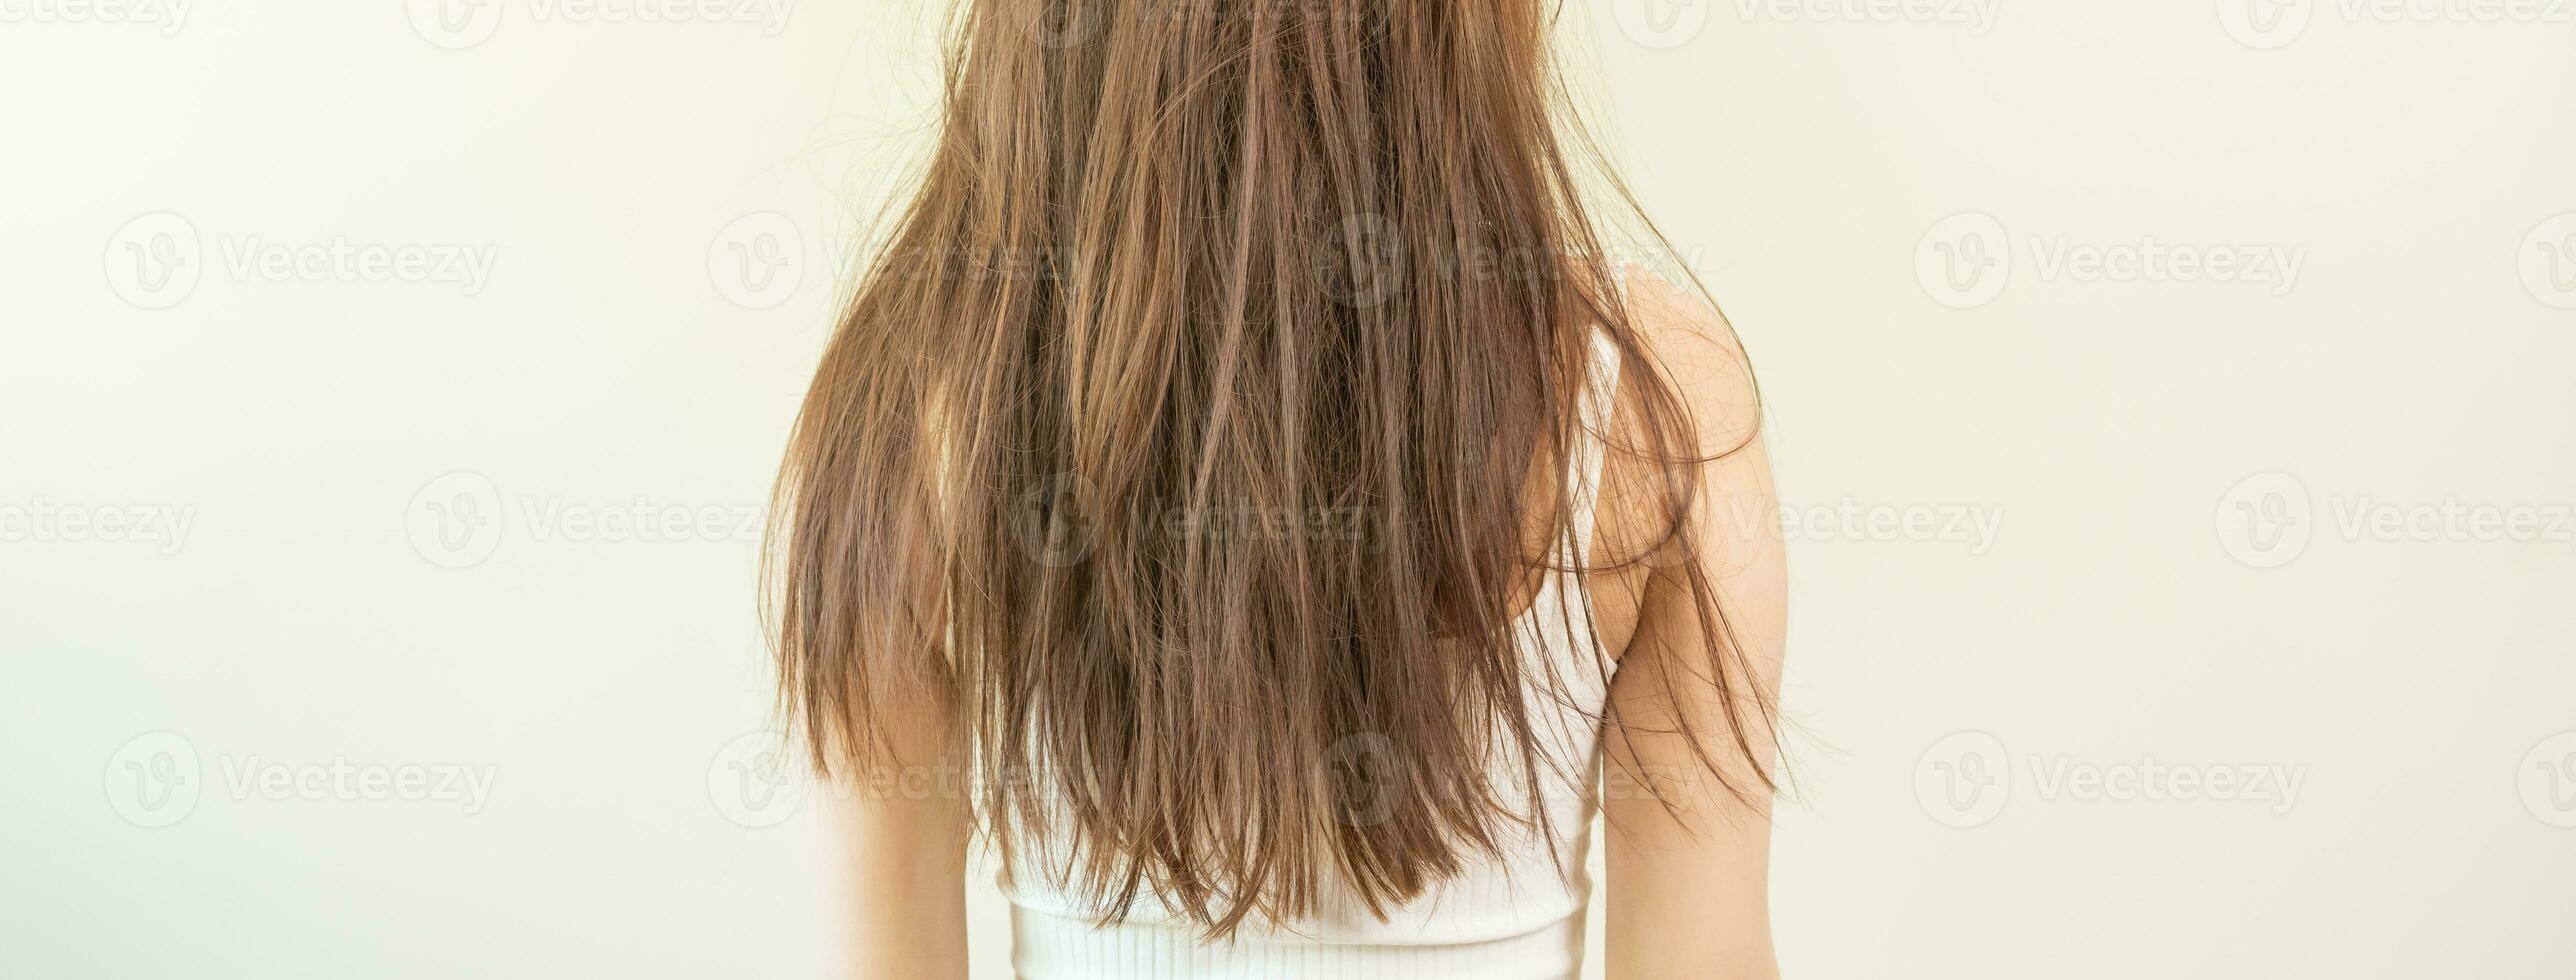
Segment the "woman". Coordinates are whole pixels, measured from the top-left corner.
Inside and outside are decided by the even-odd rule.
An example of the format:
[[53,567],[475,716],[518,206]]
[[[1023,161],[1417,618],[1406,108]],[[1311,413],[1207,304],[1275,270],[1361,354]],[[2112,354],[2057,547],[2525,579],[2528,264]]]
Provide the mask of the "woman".
[[863,975],[940,980],[966,976],[963,878],[969,841],[991,845],[1014,905],[1014,965],[1022,978],[1573,978],[1581,968],[1589,826],[1607,811],[1607,975],[1622,980],[1774,976],[1765,906],[1773,691],[1783,619],[1783,575],[1750,375],[1714,309],[1610,259],[1565,147],[1540,0],[968,0],[958,26],[937,153],[826,352],[786,456],[772,545],[782,694],[824,773],[866,785],[940,788],[868,794],[855,828]]

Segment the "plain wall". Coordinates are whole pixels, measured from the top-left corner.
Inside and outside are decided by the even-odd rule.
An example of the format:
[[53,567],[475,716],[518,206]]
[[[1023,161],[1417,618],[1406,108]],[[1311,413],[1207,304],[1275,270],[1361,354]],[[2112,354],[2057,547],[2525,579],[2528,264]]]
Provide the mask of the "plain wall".
[[[1792,546],[1795,613],[1786,689],[1799,791],[1779,812],[1774,893],[1781,962],[1793,977],[2567,977],[2576,967],[2576,458],[2576,59],[2561,5],[1589,0],[1565,15],[1607,136],[1654,215],[1725,305],[1762,369]],[[207,3],[112,8],[0,0],[0,278],[0,976],[825,976],[837,957],[824,794],[780,786],[752,594],[757,512],[837,296],[857,219],[874,212],[931,117],[933,18],[913,2],[682,8],[678,19],[545,0]],[[1008,976],[1001,905],[977,889],[978,978]]]

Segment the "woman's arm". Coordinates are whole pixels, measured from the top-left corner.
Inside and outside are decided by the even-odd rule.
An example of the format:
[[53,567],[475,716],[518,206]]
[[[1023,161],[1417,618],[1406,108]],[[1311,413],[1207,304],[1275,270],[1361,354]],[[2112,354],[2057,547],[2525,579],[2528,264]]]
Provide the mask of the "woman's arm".
[[[1630,734],[1608,738],[1606,961],[1609,980],[1759,980],[1777,977],[1766,899],[1771,804],[1763,771],[1772,765],[1775,750],[1762,705],[1775,702],[1786,621],[1786,580],[1772,476],[1756,427],[1759,405],[1732,332],[1713,310],[1669,286],[1645,279],[1632,292],[1635,319],[1683,391],[1708,453],[1743,444],[1734,454],[1701,467],[1695,527],[1696,562],[1717,594],[1742,661],[1726,665],[1726,694],[1716,682],[1684,568],[1668,566],[1648,570],[1638,602],[1637,623],[1612,684],[1612,710]],[[1731,696],[1744,719],[1751,755],[1735,744],[1723,699]],[[1633,775],[1651,779],[1663,788],[1662,799],[1635,786]],[[1709,774],[1703,759],[1717,762],[1726,784]],[[1679,734],[1686,719],[1700,746]]]
[[893,761],[880,770],[842,776],[853,784],[835,797],[851,801],[830,809],[845,842],[847,881],[853,900],[849,905],[849,976],[871,980],[965,980],[968,974],[964,884],[970,826],[961,754],[941,748],[934,708],[925,704],[911,717],[895,719],[883,729]]

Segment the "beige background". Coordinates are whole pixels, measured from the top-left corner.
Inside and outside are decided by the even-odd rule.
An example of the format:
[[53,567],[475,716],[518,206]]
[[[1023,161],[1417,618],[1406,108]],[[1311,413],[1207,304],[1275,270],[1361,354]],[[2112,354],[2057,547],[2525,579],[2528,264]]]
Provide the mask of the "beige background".
[[[2576,970],[2576,521],[2576,182],[2576,31],[2563,4],[2170,3],[1586,0],[1568,26],[1641,195],[1727,305],[1764,370],[1796,551],[1790,705],[1802,791],[1781,813],[1775,891],[1782,962],[1793,977],[2566,977]],[[0,212],[0,787],[0,976],[822,976],[832,963],[820,795],[772,786],[747,530],[826,323],[854,216],[869,213],[915,142],[933,89],[916,2],[605,8],[540,0],[281,0],[98,7],[0,0]],[[978,894],[979,978],[1008,975],[997,905]]]

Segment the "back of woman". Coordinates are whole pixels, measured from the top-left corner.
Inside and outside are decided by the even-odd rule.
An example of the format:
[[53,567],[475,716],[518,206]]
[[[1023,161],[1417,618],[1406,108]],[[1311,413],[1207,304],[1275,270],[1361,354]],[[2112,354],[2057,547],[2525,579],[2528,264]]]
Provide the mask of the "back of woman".
[[939,144],[916,195],[863,277],[809,392],[781,477],[771,579],[783,695],[822,771],[845,779],[936,767],[972,774],[953,791],[872,797],[854,818],[860,976],[965,977],[964,866],[970,843],[989,845],[1015,905],[1015,967],[1022,978],[1398,977],[1569,978],[1581,967],[1587,835],[1597,808],[1610,814],[1608,967],[1613,978],[1758,976],[1772,973],[1762,893],[1781,573],[1749,374],[1714,310],[1611,259],[1544,42],[1553,8],[1528,2],[969,0],[960,10]]

